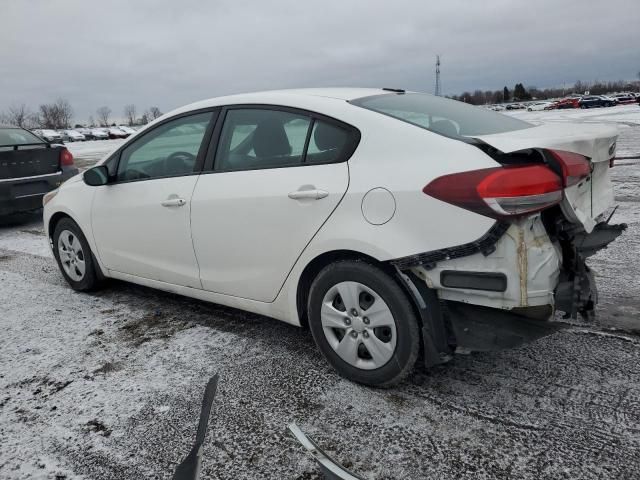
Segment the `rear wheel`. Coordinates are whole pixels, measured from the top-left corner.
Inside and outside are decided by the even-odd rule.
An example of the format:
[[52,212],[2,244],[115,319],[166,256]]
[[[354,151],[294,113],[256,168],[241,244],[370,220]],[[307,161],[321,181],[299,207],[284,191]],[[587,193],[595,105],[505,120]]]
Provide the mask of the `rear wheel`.
[[379,387],[391,386],[399,382],[412,370],[419,352],[419,333],[418,324],[411,303],[396,282],[385,272],[377,266],[361,261],[340,261],[326,267],[318,275],[311,286],[308,307],[310,326],[315,342],[329,363],[343,376],[356,382]]
[[94,289],[98,285],[99,281],[93,256],[87,241],[80,228],[74,221],[69,218],[64,218],[57,223],[55,228],[53,237],[54,255],[62,274],[71,287],[76,290],[83,291]]

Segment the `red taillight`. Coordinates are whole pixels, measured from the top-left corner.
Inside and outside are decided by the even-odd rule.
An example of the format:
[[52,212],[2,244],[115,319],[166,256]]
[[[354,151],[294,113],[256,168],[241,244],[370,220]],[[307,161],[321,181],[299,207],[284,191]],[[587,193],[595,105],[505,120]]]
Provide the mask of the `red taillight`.
[[563,197],[562,179],[545,165],[523,165],[483,169],[442,176],[432,181],[422,189],[424,193],[440,200],[492,218],[507,218],[520,216],[539,211],[559,203]]
[[60,151],[60,162],[62,166],[73,166],[74,164],[73,156],[69,150],[63,147]]
[[591,172],[591,166],[588,158],[582,155],[566,151],[552,150],[547,150],[559,164],[562,171],[565,187],[569,187],[577,184],[585,178],[589,176]]

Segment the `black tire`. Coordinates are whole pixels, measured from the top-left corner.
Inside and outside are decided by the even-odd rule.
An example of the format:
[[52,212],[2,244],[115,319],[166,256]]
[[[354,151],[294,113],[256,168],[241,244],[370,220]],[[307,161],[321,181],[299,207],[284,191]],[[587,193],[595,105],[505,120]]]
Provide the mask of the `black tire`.
[[[81,291],[87,291],[96,289],[99,285],[102,277],[99,271],[89,245],[83,233],[78,225],[71,218],[62,218],[56,225],[53,236],[54,255],[60,270],[65,279],[74,290]],[[82,278],[78,279],[71,278],[63,266],[58,248],[60,236],[65,231],[71,232],[77,239],[80,243],[82,250],[82,255],[85,265],[85,269]]]
[[[325,267],[317,276],[310,287],[308,303],[309,324],[314,339],[318,347],[330,364],[344,377],[355,382],[375,387],[389,387],[398,383],[412,371],[420,350],[420,338],[418,321],[408,297],[392,277],[379,267],[364,261],[339,261]],[[341,358],[327,340],[321,321],[321,309],[324,298],[330,289],[342,282],[357,282],[372,290],[386,303],[395,323],[396,345],[391,358],[381,367],[369,370],[356,367]],[[367,314],[365,309],[362,314]]]

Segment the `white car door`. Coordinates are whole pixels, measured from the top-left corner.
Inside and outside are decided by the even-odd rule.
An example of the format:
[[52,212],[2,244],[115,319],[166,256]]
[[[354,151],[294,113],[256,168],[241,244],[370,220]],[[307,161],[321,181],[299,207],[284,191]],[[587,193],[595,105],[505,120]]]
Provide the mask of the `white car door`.
[[208,141],[216,112],[209,111],[177,117],[164,122],[127,145],[111,160],[107,162],[114,180],[105,185],[97,188],[92,207],[92,224],[94,236],[100,258],[108,269],[119,272],[178,285],[200,288],[199,271],[192,244],[190,226],[191,197],[204,161],[204,147]]
[[214,163],[213,156],[206,161],[213,171],[201,174],[192,199],[192,235],[204,289],[218,293],[267,302],[273,301],[298,257],[315,234],[340,202],[348,187],[349,175],[346,161],[356,148],[360,133],[354,128],[309,114],[275,107],[234,107],[224,110],[224,122],[219,122],[213,137],[218,139]]

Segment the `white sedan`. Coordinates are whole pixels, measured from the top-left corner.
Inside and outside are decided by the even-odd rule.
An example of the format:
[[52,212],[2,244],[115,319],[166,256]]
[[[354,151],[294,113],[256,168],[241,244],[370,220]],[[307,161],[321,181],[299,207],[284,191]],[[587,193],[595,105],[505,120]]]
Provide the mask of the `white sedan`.
[[71,141],[69,142],[80,141],[85,141],[86,139],[85,135],[75,130],[68,129],[70,130],[65,130],[62,132],[62,136],[65,141]]
[[592,314],[597,299],[593,276],[584,259],[615,239],[626,226],[604,222],[614,198],[608,173],[615,154],[616,130],[608,126],[580,125],[535,126],[511,117],[440,97],[394,89],[306,89],[247,94],[210,99],[168,113],[138,132],[95,167],[68,181],[44,198],[44,226],[62,274],[74,290],[96,289],[107,276],[273,317],[294,325],[307,325],[324,357],[345,377],[368,385],[388,387],[410,373],[420,353],[427,366],[448,362],[456,348],[479,350],[508,347],[553,331],[552,315],[556,308],[571,316]]
[[554,103],[552,102],[538,102],[527,106],[527,110],[530,111],[540,111],[549,109],[549,107]]

